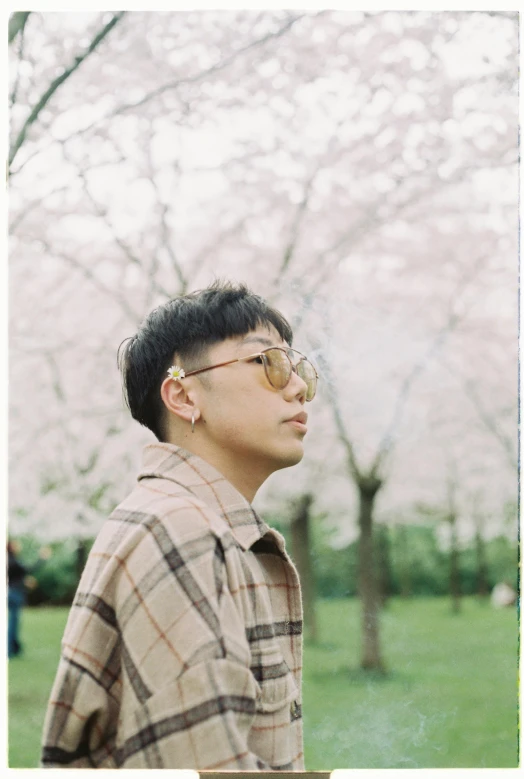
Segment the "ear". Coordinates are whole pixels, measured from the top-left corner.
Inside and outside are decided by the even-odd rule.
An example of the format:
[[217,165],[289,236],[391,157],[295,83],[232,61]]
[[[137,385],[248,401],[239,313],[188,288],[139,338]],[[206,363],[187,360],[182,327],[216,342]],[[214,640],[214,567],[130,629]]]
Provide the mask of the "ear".
[[160,393],[164,404],[169,412],[185,421],[190,422],[194,413],[194,419],[197,420],[200,416],[200,411],[195,405],[186,387],[182,381],[168,377],[162,382]]

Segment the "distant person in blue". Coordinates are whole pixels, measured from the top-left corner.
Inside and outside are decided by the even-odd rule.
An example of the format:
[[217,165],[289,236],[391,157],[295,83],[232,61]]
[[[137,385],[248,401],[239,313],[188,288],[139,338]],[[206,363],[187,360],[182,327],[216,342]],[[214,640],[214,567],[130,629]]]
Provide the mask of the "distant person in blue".
[[15,542],[8,540],[7,547],[7,553],[8,613],[8,658],[16,657],[22,653],[22,647],[20,639],[20,617],[23,606],[25,602],[25,579],[29,572],[27,568],[18,560]]
[[19,548],[16,541],[8,540],[7,545],[7,573],[8,595],[8,628],[7,632],[8,644],[8,658],[13,658],[21,655],[23,649],[20,637],[20,624],[21,612],[26,601],[26,588],[33,589],[39,584],[32,574],[41,564],[51,556],[51,549],[47,547],[42,547],[39,552],[39,561],[31,567],[22,564],[18,557]]

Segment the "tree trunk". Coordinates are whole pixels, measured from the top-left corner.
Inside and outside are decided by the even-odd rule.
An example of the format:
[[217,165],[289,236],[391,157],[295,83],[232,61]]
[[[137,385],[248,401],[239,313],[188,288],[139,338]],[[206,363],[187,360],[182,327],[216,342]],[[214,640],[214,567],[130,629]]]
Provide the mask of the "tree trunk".
[[358,571],[359,593],[361,600],[362,638],[362,651],[361,668],[367,670],[386,671],[381,657],[379,637],[379,608],[378,585],[374,561],[373,538],[373,508],[376,495],[382,483],[374,477],[363,477],[358,480],[359,496],[359,526],[360,530]]
[[411,586],[410,563],[407,528],[403,525],[399,525],[397,530],[398,534],[398,540],[397,545],[398,549],[399,573],[400,595],[407,598],[411,596]]
[[489,593],[489,588],[487,578],[487,566],[484,539],[480,527],[477,527],[475,540],[476,544],[476,552],[477,580],[476,584],[477,594],[482,597],[486,597]]
[[451,535],[450,540],[450,592],[452,604],[452,612],[459,613],[461,606],[461,586],[459,564],[459,552],[456,528],[456,513],[452,512],[449,516],[448,520],[450,524]]
[[378,569],[377,573],[378,577],[379,603],[381,607],[385,607],[389,598],[393,593],[393,582],[391,560],[390,532],[387,525],[379,525],[376,529],[376,546],[376,557],[378,565]]
[[81,576],[87,560],[87,543],[83,538],[78,538],[77,542],[76,553],[76,572],[77,580],[80,581]]
[[294,515],[291,522],[291,537],[292,555],[297,568],[301,584],[304,618],[304,626],[305,636],[312,641],[316,641],[318,636],[315,597],[315,581],[311,549],[310,532],[310,511],[313,500],[313,496],[309,493],[305,493],[296,502]]

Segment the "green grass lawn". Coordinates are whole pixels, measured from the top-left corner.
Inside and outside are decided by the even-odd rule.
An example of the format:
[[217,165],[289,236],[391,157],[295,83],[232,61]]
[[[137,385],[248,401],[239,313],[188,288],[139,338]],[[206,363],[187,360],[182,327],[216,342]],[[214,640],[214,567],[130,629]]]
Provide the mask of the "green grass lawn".
[[21,636],[24,647],[23,656],[9,660],[8,671],[8,759],[9,767],[18,768],[32,768],[37,766],[40,756],[40,741],[46,705],[56,670],[60,651],[60,643],[69,610],[62,608],[38,609],[25,609],[22,615],[22,625]]
[[381,636],[383,655],[388,671],[385,678],[373,678],[358,670],[360,655],[360,614],[358,602],[354,600],[322,602],[318,612],[320,640],[316,646],[306,646],[304,680],[304,712],[306,765],[308,770],[343,768],[420,768],[517,767],[518,643],[518,623],[515,609],[497,610],[472,598],[464,599],[462,614],[452,615],[448,599],[393,600],[381,614]]
[[[447,599],[394,600],[382,614],[381,631],[384,658],[389,672],[383,679],[359,671],[360,643],[359,602],[351,599],[318,603],[319,637],[317,645],[305,644],[304,715],[306,766],[309,771],[339,768],[517,767],[517,619],[515,610],[496,610],[473,599],[464,599],[462,614],[452,615]],[[23,615],[24,656],[9,661],[9,767],[36,768],[45,707],[57,665],[60,641],[67,614],[65,609],[26,609]]]

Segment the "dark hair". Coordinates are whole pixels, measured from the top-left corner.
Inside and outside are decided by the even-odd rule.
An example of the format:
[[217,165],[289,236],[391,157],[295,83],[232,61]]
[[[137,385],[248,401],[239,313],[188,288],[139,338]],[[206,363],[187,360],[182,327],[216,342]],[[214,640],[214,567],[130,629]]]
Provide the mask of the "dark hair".
[[160,441],[164,440],[163,422],[164,407],[160,394],[160,389],[175,354],[183,361],[186,370],[200,367],[195,361],[202,357],[208,347],[229,337],[243,336],[261,326],[273,326],[283,340],[292,346],[292,330],[285,318],[257,295],[253,294],[244,284],[216,281],[208,288],[177,297],[154,309],[143,322],[135,335],[122,343],[118,351],[118,364],[122,374],[124,398],[133,418],[151,430]]

